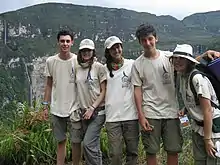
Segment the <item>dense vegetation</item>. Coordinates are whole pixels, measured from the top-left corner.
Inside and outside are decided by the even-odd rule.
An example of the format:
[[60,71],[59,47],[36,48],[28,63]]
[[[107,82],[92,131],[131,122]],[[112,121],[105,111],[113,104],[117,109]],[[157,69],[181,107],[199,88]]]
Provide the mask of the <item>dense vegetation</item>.
[[[42,164],[49,165],[55,163],[56,147],[56,143],[53,137],[52,131],[50,126],[50,122],[43,119],[43,115],[40,107],[36,103],[33,109],[29,108],[26,103],[23,104],[14,102],[14,106],[13,113],[10,117],[6,116],[4,118],[0,123],[0,164],[9,165],[14,164],[18,164],[37,165]],[[192,158],[192,153],[190,137],[191,130],[189,126],[188,128],[183,129],[184,148],[183,146],[184,153],[183,151],[179,156],[180,165],[191,165],[193,161]],[[101,135],[101,147],[103,154],[103,159],[106,164],[109,160],[109,155],[107,135],[104,126]],[[140,138],[139,153],[139,164],[145,163],[145,155],[143,146]],[[158,156],[161,165],[164,164],[166,156],[161,145],[161,150]],[[67,162],[71,161],[71,152],[70,145],[68,142],[67,149]]]

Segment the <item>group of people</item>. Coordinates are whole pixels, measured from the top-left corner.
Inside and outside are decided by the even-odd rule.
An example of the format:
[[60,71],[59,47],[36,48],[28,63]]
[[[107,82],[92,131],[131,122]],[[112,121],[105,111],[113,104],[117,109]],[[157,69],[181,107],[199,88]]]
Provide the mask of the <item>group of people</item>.
[[[144,50],[143,54],[135,60],[124,58],[122,41],[117,36],[111,36],[105,40],[104,47],[105,51],[106,65],[97,62],[95,45],[93,41],[89,39],[85,39],[80,42],[79,49],[77,55],[71,53],[71,47],[74,43],[72,34],[67,31],[60,31],[57,36],[59,49],[59,53],[47,59],[45,72],[47,79],[43,103],[45,117],[48,118],[50,110],[53,132],[55,137],[58,142],[57,149],[57,165],[63,165],[65,160],[66,144],[67,136],[66,138],[67,128],[69,131],[72,147],[72,157],[73,165],[80,165],[82,151],[86,165],[102,165],[102,154],[100,148],[100,133],[104,124],[106,128],[109,143],[110,159],[110,165],[122,165],[123,161],[123,147],[125,143],[126,165],[136,165],[138,157],[138,150],[140,131],[146,154],[146,161],[148,165],[157,165],[156,153],[160,150],[161,139],[163,143],[164,149],[167,153],[167,165],[178,165],[178,155],[182,150],[183,141],[181,131],[179,116],[185,113],[178,109],[177,93],[180,92],[187,110],[192,117],[205,122],[203,127],[192,123],[193,133],[193,152],[196,165],[217,165],[220,161],[220,159],[215,157],[216,148],[215,150],[214,142],[220,138],[220,133],[212,133],[212,118],[220,116],[220,111],[211,106],[211,101],[219,104],[211,84],[207,78],[200,75],[193,76],[193,81],[200,104],[196,104],[193,94],[189,86],[189,76],[194,69],[199,60],[206,56],[210,58],[219,57],[219,53],[215,51],[207,51],[196,59],[193,58],[193,51],[191,46],[187,44],[177,45],[176,49],[172,52],[158,50],[156,46],[158,39],[155,28],[151,25],[143,24],[136,29],[136,36],[140,44]],[[175,76],[180,76],[179,91],[175,88]]]

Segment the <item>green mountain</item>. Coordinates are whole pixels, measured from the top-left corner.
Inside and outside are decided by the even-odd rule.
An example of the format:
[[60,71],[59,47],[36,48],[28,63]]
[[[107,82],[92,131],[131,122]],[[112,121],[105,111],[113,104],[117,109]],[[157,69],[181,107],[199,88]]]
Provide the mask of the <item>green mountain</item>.
[[[29,69],[29,74],[32,75],[32,70],[37,67],[32,65],[33,59],[53,54],[57,51],[56,44],[56,34],[61,29],[67,29],[71,31],[75,34],[75,43],[72,51],[77,51],[78,45],[81,39],[90,38],[95,41],[99,57],[103,55],[103,43],[106,38],[111,35],[118,35],[124,42],[124,55],[133,59],[141,49],[135,37],[135,33],[137,26],[143,23],[149,23],[154,25],[158,31],[159,41],[159,47],[163,49],[169,49],[174,48],[176,43],[181,43],[186,42],[195,45],[205,45],[211,41],[212,37],[220,37],[220,22],[218,21],[220,17],[220,11],[194,14],[185,18],[181,21],[171,16],[158,16],[149,13],[132,11],[132,10],[77,5],[56,3],[48,3],[33,6],[10,12],[0,14],[0,66],[1,70],[0,75],[0,108],[6,103],[15,100],[22,101],[28,98],[27,94],[28,78],[25,68]],[[4,42],[8,43],[5,46]]]
[[[58,30],[64,28],[68,29],[74,32],[76,36],[76,46],[80,40],[86,37],[96,40],[97,46],[98,48],[102,48],[103,42],[108,35],[116,35],[123,39],[127,48],[131,50],[138,49],[138,45],[134,38],[135,31],[138,25],[148,22],[156,27],[160,41],[160,46],[164,48],[169,48],[177,42],[188,42],[194,44],[204,44],[213,36],[220,36],[220,22],[218,21],[220,16],[220,11],[196,14],[194,14],[185,18],[181,21],[171,16],[157,16],[153,14],[133,11],[124,9],[107,8],[90,6],[84,6],[68,4],[53,3],[41,4],[6,13],[0,15],[0,29],[3,33],[3,20],[6,20],[8,29],[7,33],[9,42],[15,41],[19,43],[19,46],[26,50],[24,52],[31,52],[31,57],[40,56],[54,52],[55,46],[54,40]],[[0,38],[5,38],[2,34]]]

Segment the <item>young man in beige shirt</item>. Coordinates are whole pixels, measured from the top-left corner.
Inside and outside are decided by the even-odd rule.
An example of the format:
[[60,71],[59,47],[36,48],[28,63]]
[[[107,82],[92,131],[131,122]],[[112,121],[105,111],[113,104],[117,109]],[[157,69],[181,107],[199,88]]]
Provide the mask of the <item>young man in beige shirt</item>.
[[45,89],[44,101],[43,103],[44,107],[45,117],[48,118],[49,105],[50,103],[50,109],[52,124],[53,132],[55,137],[58,142],[57,149],[57,165],[64,165],[65,158],[66,154],[66,136],[68,126],[72,145],[72,155],[73,165],[79,165],[81,154],[82,128],[80,118],[80,114],[79,105],[76,92],[75,77],[75,71],[76,55],[70,52],[71,47],[73,44],[73,36],[70,32],[66,31],[60,31],[57,36],[58,45],[59,49],[59,53],[53,56],[51,56],[47,59],[46,64],[45,74],[47,78],[47,81]]

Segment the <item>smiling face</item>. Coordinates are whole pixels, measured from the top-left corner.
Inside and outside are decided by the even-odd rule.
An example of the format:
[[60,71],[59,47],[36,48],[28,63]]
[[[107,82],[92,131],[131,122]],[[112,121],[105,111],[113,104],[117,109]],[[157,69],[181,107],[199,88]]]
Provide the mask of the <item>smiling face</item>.
[[182,57],[174,57],[172,58],[173,62],[174,68],[177,72],[184,73],[188,70],[187,69],[189,66],[191,62],[187,59]]
[[71,47],[73,43],[73,40],[72,40],[70,35],[61,35],[59,38],[58,43],[59,49],[61,53],[66,53],[70,52]]
[[121,44],[117,43],[115,44],[109,49],[109,53],[112,58],[116,61],[121,60],[122,56],[122,50],[123,52]]
[[156,45],[157,39],[153,34],[150,34],[144,37],[141,37],[140,40],[140,44],[141,44],[145,51],[146,52],[151,52],[151,51],[156,49]]
[[86,48],[81,50],[80,49],[82,60],[85,62],[89,61],[93,56],[93,50],[91,49]]

